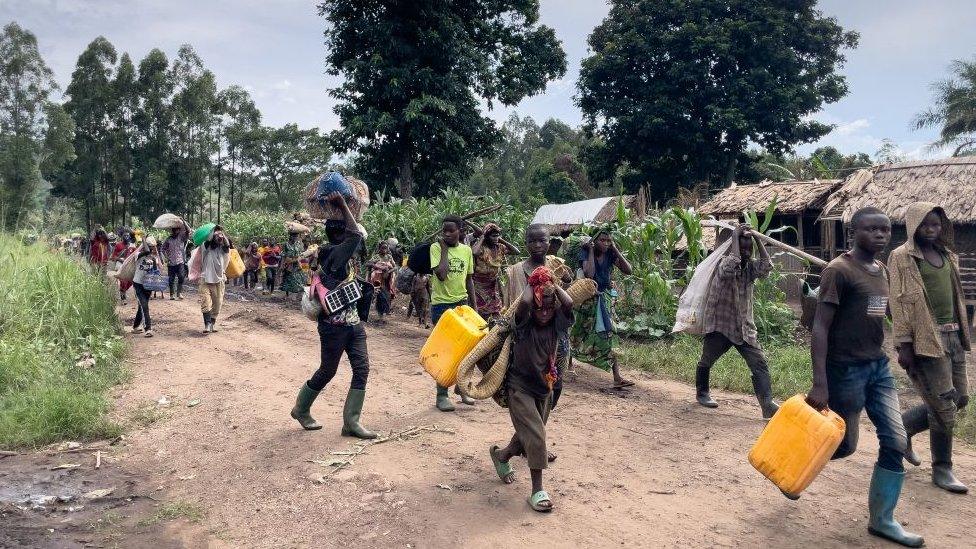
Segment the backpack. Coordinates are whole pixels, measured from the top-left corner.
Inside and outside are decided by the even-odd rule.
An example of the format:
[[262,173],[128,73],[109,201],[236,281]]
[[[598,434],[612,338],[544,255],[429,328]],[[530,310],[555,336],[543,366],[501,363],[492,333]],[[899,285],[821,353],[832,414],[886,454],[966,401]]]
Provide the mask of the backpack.
[[399,293],[404,295],[408,295],[412,294],[414,279],[417,274],[408,267],[402,267],[397,271],[396,278],[396,286]]
[[431,243],[416,245],[410,252],[407,263],[407,267],[416,274],[428,275],[432,274],[433,270],[430,260],[430,255]]

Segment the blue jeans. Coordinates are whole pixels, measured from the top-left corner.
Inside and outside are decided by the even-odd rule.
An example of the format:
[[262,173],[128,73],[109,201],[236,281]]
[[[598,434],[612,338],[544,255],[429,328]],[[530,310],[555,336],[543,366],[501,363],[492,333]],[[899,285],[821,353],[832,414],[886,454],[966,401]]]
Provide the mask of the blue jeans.
[[466,300],[454,303],[434,304],[431,305],[431,320],[435,327],[441,317],[446,311],[462,305],[467,305],[468,303]]
[[877,360],[861,362],[827,362],[827,374],[830,408],[843,418],[847,427],[844,439],[832,459],[847,457],[857,449],[860,413],[864,409],[875,426],[880,445],[877,465],[890,471],[904,472],[902,460],[907,447],[907,437],[902,418],[895,380],[890,370],[887,357]]

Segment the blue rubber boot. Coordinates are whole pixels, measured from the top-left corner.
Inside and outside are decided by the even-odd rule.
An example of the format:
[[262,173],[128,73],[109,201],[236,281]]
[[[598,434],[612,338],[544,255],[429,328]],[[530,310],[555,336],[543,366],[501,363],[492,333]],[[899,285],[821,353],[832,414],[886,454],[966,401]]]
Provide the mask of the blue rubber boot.
[[924,540],[921,536],[905,531],[900,523],[894,519],[893,512],[898,502],[906,473],[891,471],[875,465],[869,492],[869,507],[870,517],[868,531],[873,535],[884,538],[908,547],[920,547],[924,546]]

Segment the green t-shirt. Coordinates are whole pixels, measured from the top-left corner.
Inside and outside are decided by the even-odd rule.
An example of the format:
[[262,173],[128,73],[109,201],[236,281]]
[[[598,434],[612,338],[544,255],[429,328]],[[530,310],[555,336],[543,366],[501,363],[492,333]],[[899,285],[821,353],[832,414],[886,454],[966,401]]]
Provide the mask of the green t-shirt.
[[919,260],[919,266],[929,303],[937,324],[946,324],[956,322],[954,293],[949,262],[948,258],[943,254],[943,265],[938,268],[932,265],[925,259]]
[[[431,284],[431,304],[450,304],[467,301],[468,297],[466,281],[468,276],[474,273],[474,261],[471,246],[459,243],[457,246],[448,248],[448,275],[446,280],[442,282],[435,274],[430,278]],[[432,270],[436,270],[441,260],[441,248],[439,243],[433,243],[430,248],[430,258]]]

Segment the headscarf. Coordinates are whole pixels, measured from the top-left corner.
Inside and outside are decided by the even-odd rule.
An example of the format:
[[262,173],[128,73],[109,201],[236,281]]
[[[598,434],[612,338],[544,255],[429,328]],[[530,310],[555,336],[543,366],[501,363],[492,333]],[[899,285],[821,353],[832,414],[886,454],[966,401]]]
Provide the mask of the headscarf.
[[546,295],[551,295],[555,284],[555,278],[551,270],[543,265],[535,269],[528,278],[528,283],[533,292],[536,306],[540,308],[543,306],[543,300]]

